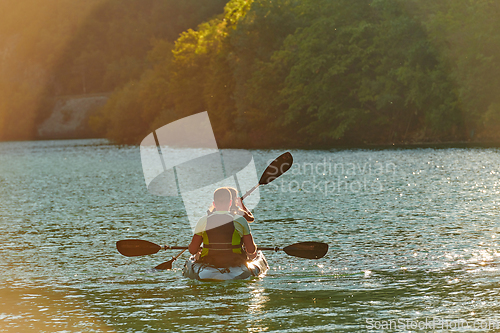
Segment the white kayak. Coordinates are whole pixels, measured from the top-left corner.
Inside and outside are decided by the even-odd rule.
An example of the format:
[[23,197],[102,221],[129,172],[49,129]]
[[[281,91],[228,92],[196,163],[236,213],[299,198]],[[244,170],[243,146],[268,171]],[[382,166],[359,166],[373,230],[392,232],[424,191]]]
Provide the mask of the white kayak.
[[202,263],[196,263],[193,255],[186,262],[183,269],[183,276],[192,279],[214,281],[239,280],[246,279],[255,276],[260,276],[265,274],[269,268],[266,260],[262,252],[259,250],[255,259],[239,266],[224,268],[218,268]]

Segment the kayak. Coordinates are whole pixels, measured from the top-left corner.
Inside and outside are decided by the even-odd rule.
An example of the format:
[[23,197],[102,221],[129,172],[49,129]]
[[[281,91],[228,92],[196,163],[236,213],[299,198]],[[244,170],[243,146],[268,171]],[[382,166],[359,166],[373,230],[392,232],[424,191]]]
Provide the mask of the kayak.
[[203,281],[215,281],[238,280],[247,279],[254,276],[260,276],[265,274],[269,268],[266,260],[262,252],[259,250],[255,259],[239,266],[224,268],[218,268],[202,263],[197,263],[194,256],[191,256],[186,262],[183,269],[183,276],[192,279]]

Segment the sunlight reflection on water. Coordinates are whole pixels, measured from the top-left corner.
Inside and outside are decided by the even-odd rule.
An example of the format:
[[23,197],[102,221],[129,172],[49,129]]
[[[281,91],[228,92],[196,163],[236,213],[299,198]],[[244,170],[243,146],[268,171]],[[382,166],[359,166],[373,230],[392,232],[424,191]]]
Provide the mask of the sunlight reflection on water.
[[[19,332],[24,330],[84,332],[179,332],[246,331],[250,332],[357,331],[365,329],[365,318],[385,319],[438,317],[443,318],[494,318],[500,309],[498,283],[500,265],[499,230],[498,221],[500,156],[497,149],[437,149],[292,151],[296,163],[302,166],[312,164],[313,168],[291,170],[283,177],[261,189],[261,201],[255,210],[256,222],[251,225],[257,243],[264,246],[282,246],[301,241],[323,241],[330,244],[330,252],[320,261],[299,259],[282,253],[266,253],[270,268],[265,278],[223,283],[200,283],[181,278],[182,259],[174,263],[174,270],[158,272],[149,269],[170,258],[170,251],[139,258],[122,257],[116,250],[115,243],[119,239],[140,238],[161,244],[186,245],[192,236],[181,199],[152,197],[145,186],[137,147],[109,145],[101,140],[0,143],[0,241],[2,248],[0,259],[0,332]],[[259,172],[282,151],[252,151]],[[313,169],[327,161],[338,174]],[[378,164],[384,165],[383,172],[376,172]],[[324,191],[326,182],[331,182],[329,191]]]

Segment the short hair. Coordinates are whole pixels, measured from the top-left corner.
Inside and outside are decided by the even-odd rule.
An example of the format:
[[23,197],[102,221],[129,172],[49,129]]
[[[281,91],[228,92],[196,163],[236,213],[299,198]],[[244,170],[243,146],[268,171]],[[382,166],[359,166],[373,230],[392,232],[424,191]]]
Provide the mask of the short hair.
[[226,188],[230,191],[231,195],[231,199],[234,201],[237,197],[238,195],[237,190],[233,187],[224,187]]
[[216,205],[219,204],[229,204],[229,203],[231,200],[231,192],[226,188],[218,188],[214,193],[214,202]]

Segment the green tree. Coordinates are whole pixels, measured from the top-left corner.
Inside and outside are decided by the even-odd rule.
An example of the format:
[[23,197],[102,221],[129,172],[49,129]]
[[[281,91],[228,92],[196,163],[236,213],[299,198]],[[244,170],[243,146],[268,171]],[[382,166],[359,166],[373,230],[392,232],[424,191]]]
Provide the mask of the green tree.
[[456,86],[464,123],[470,134],[478,133],[478,139],[493,140],[499,140],[500,116],[500,96],[498,92],[500,88],[500,22],[498,18],[500,14],[500,2],[490,0],[443,0],[436,2],[427,0],[415,6],[422,20],[425,24],[429,32],[430,39],[439,50],[443,60],[449,69],[453,81]]
[[[387,142],[397,139],[407,139],[409,133],[420,128],[447,129],[456,122],[453,91],[448,91],[449,81],[422,26],[404,10],[403,1],[384,0],[380,1],[344,1],[302,2],[301,13],[310,19],[309,24],[287,37],[282,47],[274,53],[270,61],[261,63],[251,79],[252,90],[248,99],[253,101],[256,118],[263,110],[266,117],[258,121],[268,125],[270,130],[285,132],[287,141],[296,137],[295,132],[300,135],[299,139],[315,145],[342,139],[352,142],[372,141]],[[265,93],[270,86],[275,86],[274,93]]]
[[[219,144],[226,146],[266,146],[281,145],[312,146],[362,142],[379,143],[467,139],[467,130],[471,125],[500,120],[497,100],[483,76],[495,84],[497,36],[481,19],[495,16],[487,12],[495,8],[491,1],[481,0],[476,3],[482,14],[465,18],[465,1],[442,0],[434,3],[426,1],[381,0],[331,1],[294,0],[256,1],[233,0],[227,4],[222,15],[183,33],[171,50],[160,43],[149,55],[158,60],[135,87],[143,91],[134,95],[139,99],[137,105],[148,105],[143,114],[144,121],[155,126],[201,111],[208,110]],[[462,48],[448,44],[453,39],[451,33],[462,20],[491,44],[479,53],[469,46]],[[474,55],[474,65],[461,65],[468,60],[468,55]],[[486,75],[487,64],[493,73]],[[445,24],[450,30],[440,29]]]

